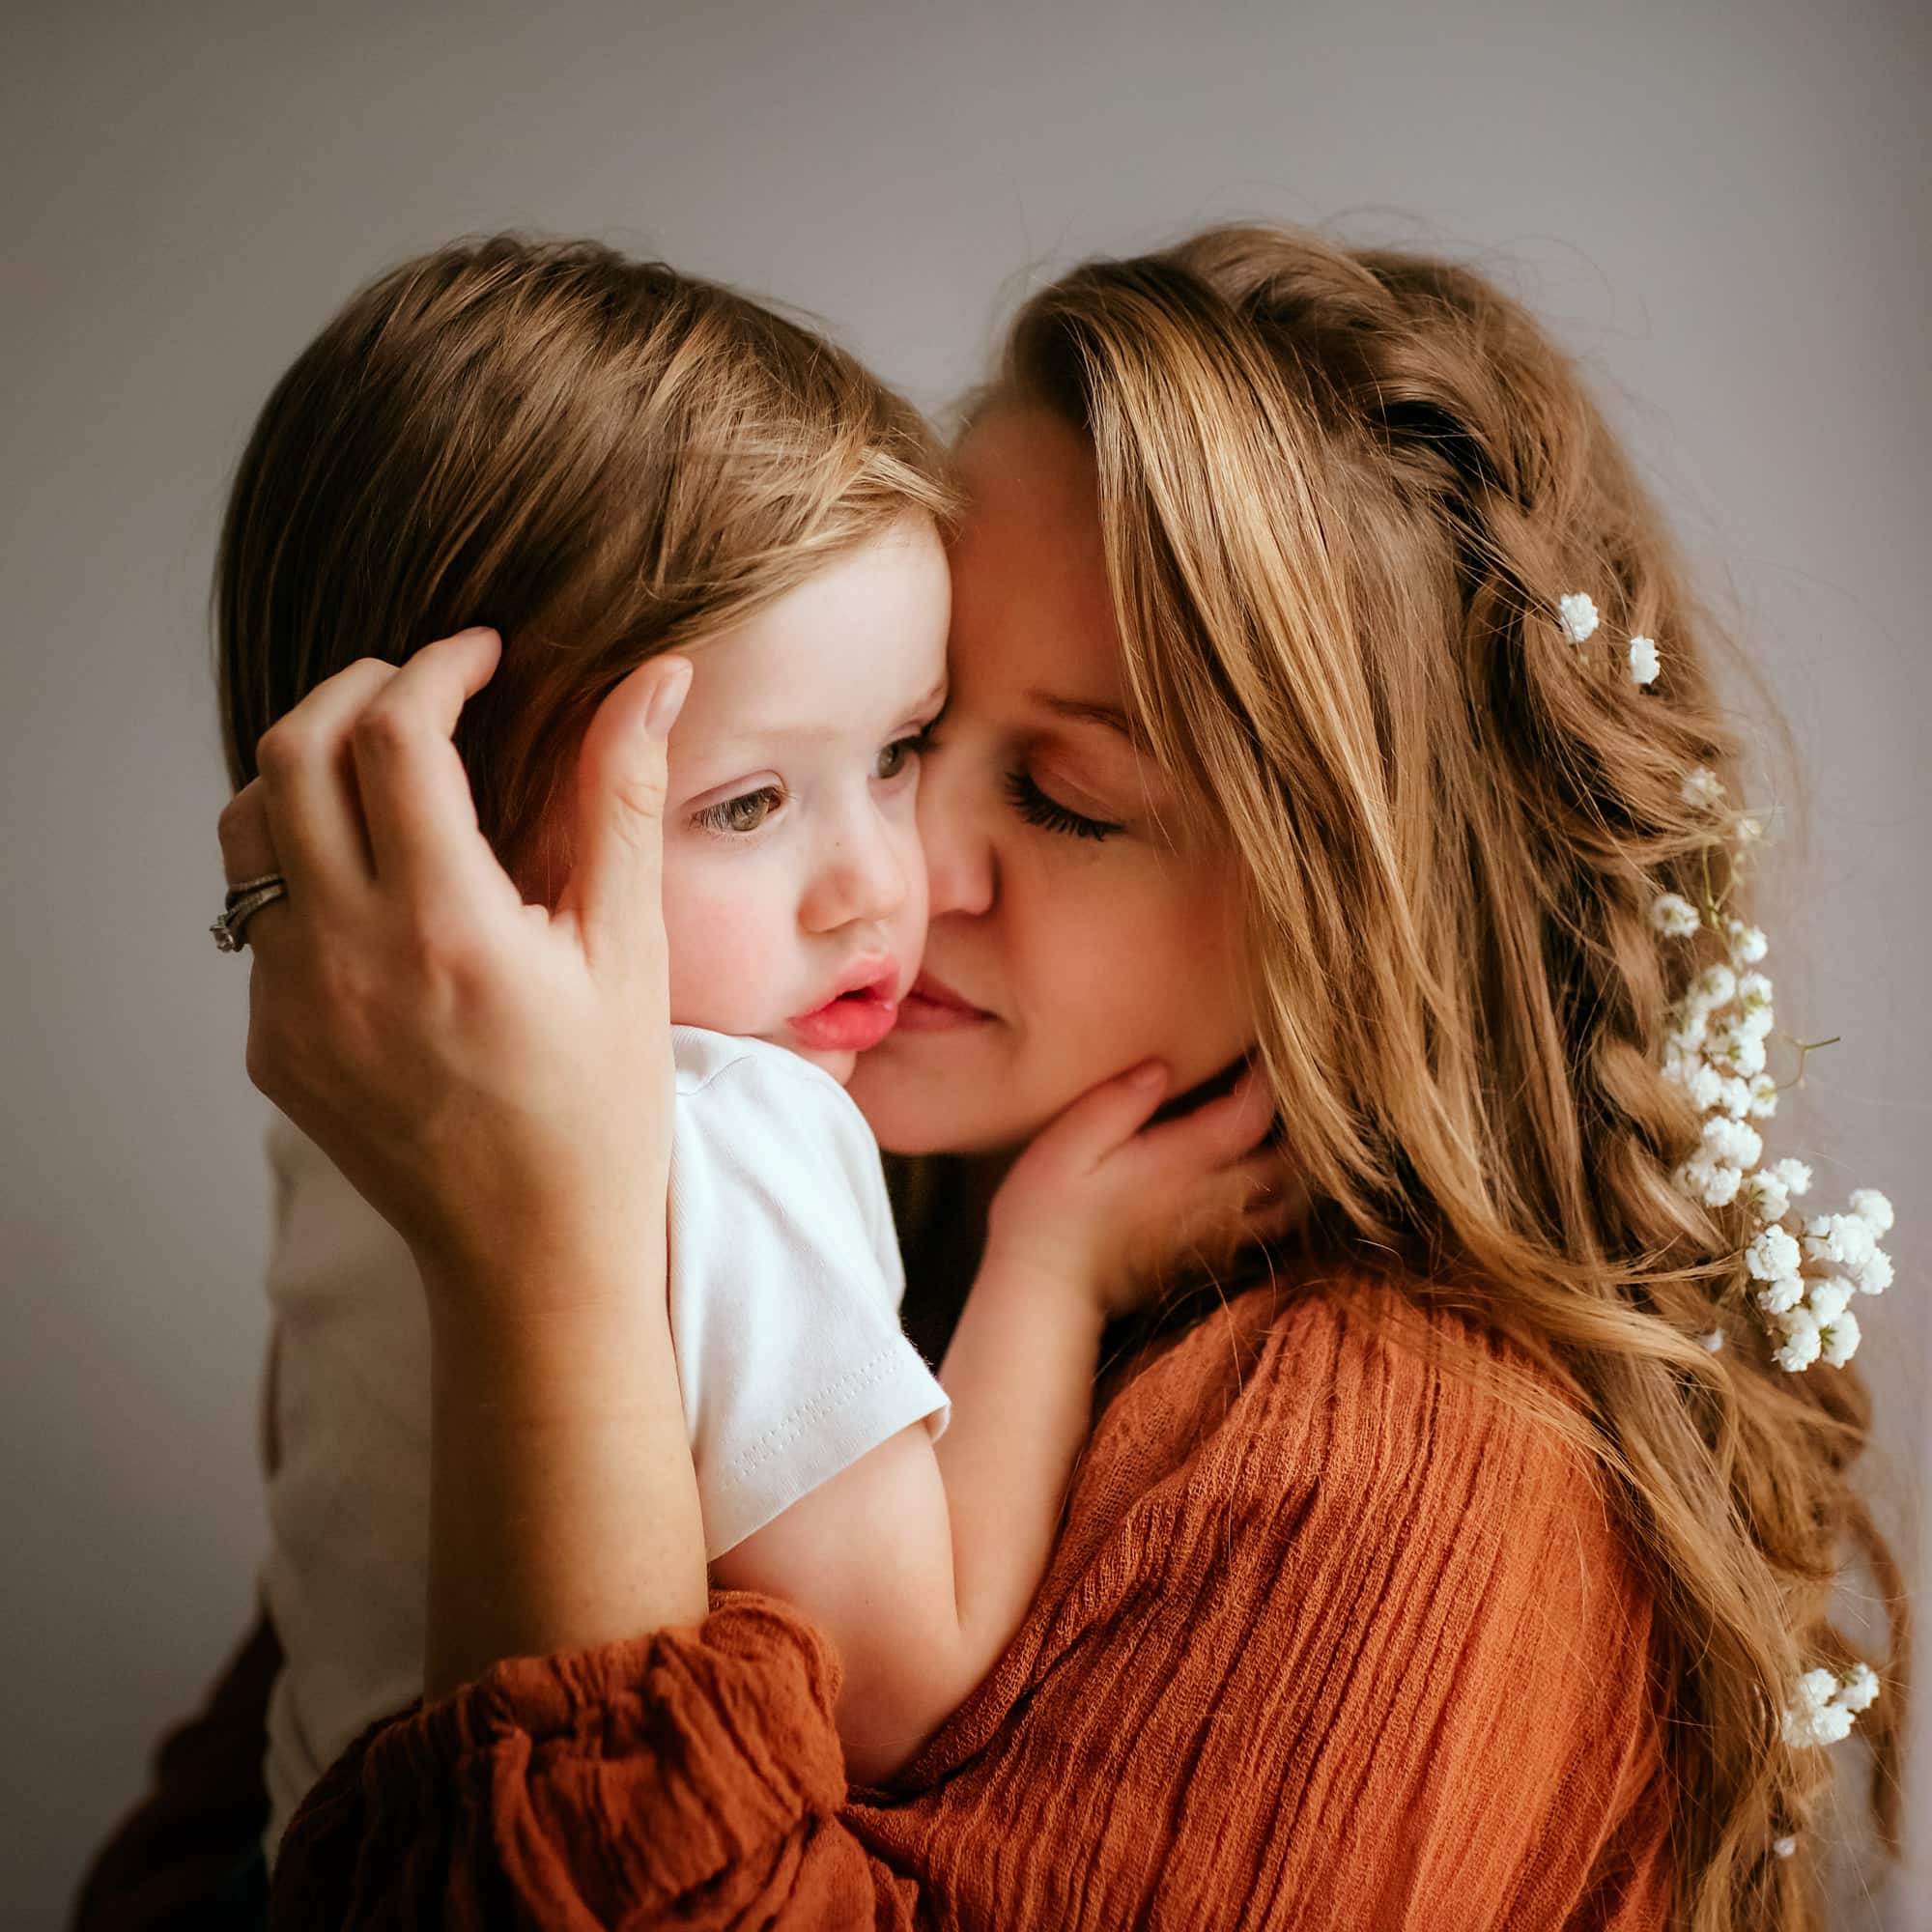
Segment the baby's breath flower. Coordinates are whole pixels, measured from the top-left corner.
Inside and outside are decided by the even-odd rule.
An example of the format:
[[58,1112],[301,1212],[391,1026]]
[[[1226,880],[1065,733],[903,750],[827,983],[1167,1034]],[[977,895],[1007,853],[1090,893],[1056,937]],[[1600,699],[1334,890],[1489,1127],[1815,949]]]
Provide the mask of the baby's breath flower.
[[1658,677],[1661,667],[1658,648],[1654,639],[1642,635],[1631,638],[1628,652],[1629,674],[1633,683],[1640,687],[1647,686]]
[[1713,1033],[1706,1049],[1712,1058],[1729,1065],[1739,1076],[1749,1080],[1765,1070],[1768,1059],[1763,1035],[1748,1027],[1742,1016],[1731,1020]]
[[1739,817],[1736,827],[1737,841],[1741,847],[1747,847],[1760,841],[1764,834],[1764,823],[1755,815],[1746,814]]
[[1782,1219],[1789,1208],[1788,1191],[1773,1170],[1760,1170],[1747,1177],[1742,1186],[1748,1205],[1761,1220],[1772,1223]]
[[1834,1275],[1812,1280],[1806,1285],[1805,1303],[1816,1320],[1823,1323],[1833,1322],[1848,1309],[1854,1293],[1853,1284],[1842,1276]]
[[1842,1685],[1835,1700],[1854,1713],[1861,1713],[1876,1700],[1880,1690],[1879,1679],[1871,1666],[1861,1661],[1853,1664]]
[[1599,617],[1593,599],[1585,593],[1570,593],[1559,597],[1559,609],[1563,627],[1571,641],[1579,644],[1587,640],[1598,629]]
[[1686,998],[1707,1009],[1728,1005],[1737,994],[1739,987],[1738,978],[1729,966],[1719,963],[1706,968],[1693,979],[1687,990]]
[[1777,1315],[1785,1338],[1774,1354],[1774,1360],[1789,1373],[1800,1373],[1818,1358],[1822,1350],[1822,1337],[1818,1321],[1802,1306],[1796,1306]]
[[1889,1255],[1884,1250],[1875,1248],[1870,1258],[1857,1273],[1857,1286],[1861,1293],[1873,1295],[1881,1294],[1891,1285],[1894,1278],[1892,1264]]
[[1821,1322],[1821,1344],[1819,1359],[1834,1369],[1846,1366],[1856,1353],[1861,1340],[1860,1325],[1855,1315],[1848,1310],[1830,1320]]
[[1675,893],[1665,893],[1659,895],[1652,906],[1652,922],[1657,930],[1665,937],[1690,937],[1697,931],[1701,923],[1701,915],[1690,901]]
[[1703,1151],[1706,1157],[1729,1163],[1742,1169],[1753,1168],[1762,1156],[1762,1141],[1757,1131],[1746,1122],[1723,1116],[1718,1116],[1706,1120],[1702,1132]]
[[1868,1708],[1880,1691],[1877,1677],[1867,1664],[1854,1663],[1841,1684],[1831,1671],[1817,1667],[1802,1674],[1793,1687],[1793,1696],[1783,1715],[1783,1733],[1786,1744],[1794,1748],[1836,1743],[1849,1733],[1856,1716]]
[[1774,1174],[1793,1197],[1801,1197],[1808,1191],[1812,1179],[1811,1170],[1807,1164],[1796,1158],[1786,1157],[1775,1162],[1770,1171]]
[[1850,1197],[1850,1210],[1869,1224],[1875,1236],[1882,1237],[1892,1230],[1894,1218],[1893,1208],[1888,1198],[1877,1189],[1862,1188],[1854,1190]]
[[1877,1242],[1869,1222],[1855,1213],[1814,1216],[1804,1223],[1804,1246],[1805,1254],[1813,1260],[1833,1263],[1854,1271],[1862,1270],[1877,1250]]
[[1787,1859],[1793,1856],[1797,1849],[1797,1841],[1794,1835],[1785,1834],[1774,1840],[1771,1847],[1773,1855],[1780,1859]]
[[1800,1275],[1804,1259],[1798,1241],[1783,1227],[1773,1225],[1760,1232],[1747,1248],[1745,1258],[1747,1270],[1754,1279],[1772,1281]]
[[1799,1308],[1804,1297],[1805,1283],[1796,1273],[1770,1280],[1757,1293],[1756,1298],[1759,1306],[1770,1315],[1782,1317]]
[[1725,793],[1722,782],[1712,769],[1699,765],[1685,776],[1680,788],[1681,799],[1686,805],[1695,808],[1709,808],[1719,803]]
[[1697,1337],[1699,1344],[1706,1351],[1714,1353],[1721,1351],[1724,1346],[1724,1335],[1722,1329],[1715,1328]]
[[1768,950],[1768,942],[1762,929],[1732,917],[1725,923],[1725,932],[1731,958],[1734,964],[1740,966],[1754,964],[1763,959]]
[[1743,1179],[1743,1173],[1739,1167],[1696,1156],[1683,1164],[1676,1172],[1676,1184],[1710,1208],[1722,1208],[1735,1199]]
[[1666,1050],[1673,1049],[1684,1055],[1694,1055],[1703,1044],[1708,1035],[1708,1009],[1693,1004],[1683,1010],[1678,1024],[1666,1037]]
[[1749,1089],[1750,1096],[1748,1112],[1752,1119],[1769,1119],[1776,1115],[1778,1098],[1776,1082],[1766,1072],[1761,1072],[1751,1079]]
[[1699,1059],[1685,1061],[1681,1082],[1699,1112],[1709,1112],[1720,1106],[1726,1082],[1724,1076],[1708,1062]]

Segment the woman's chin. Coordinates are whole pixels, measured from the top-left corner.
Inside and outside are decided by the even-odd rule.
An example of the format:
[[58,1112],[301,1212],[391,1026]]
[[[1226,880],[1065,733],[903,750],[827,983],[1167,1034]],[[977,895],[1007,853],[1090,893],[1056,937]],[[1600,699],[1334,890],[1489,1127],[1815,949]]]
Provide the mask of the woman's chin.
[[847,1088],[883,1150],[898,1155],[997,1153],[1022,1146],[1045,1121],[1033,1110],[1017,1110],[1012,1082],[942,1063],[940,1057],[923,1050],[924,1037],[915,1036],[902,1042],[896,1035],[859,1056]]

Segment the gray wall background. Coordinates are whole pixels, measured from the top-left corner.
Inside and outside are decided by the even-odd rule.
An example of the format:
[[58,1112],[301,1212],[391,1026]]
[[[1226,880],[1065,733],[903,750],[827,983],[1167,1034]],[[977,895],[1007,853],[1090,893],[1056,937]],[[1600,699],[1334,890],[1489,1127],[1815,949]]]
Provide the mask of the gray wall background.
[[[974,381],[1017,293],[1087,251],[1127,252],[1226,214],[1323,220],[1481,257],[1586,357],[1797,733],[1804,771],[1774,757],[1759,795],[1783,806],[1773,933],[1781,1019],[1812,1035],[1842,1032],[1774,1143],[1817,1161],[1825,1192],[1877,1183],[1899,1201],[1899,1285],[1865,1323],[1881,1423],[1871,1472],[1888,1521],[1917,1567],[1927,1339],[1922,1177],[1932,1163],[1926,1094],[1926,601],[1927,25],[1916,7],[1885,4],[1529,4],[865,5],[263,7],[10,7],[0,51],[8,461],[1,521],[5,1101],[0,1181],[8,1342],[0,1353],[0,1651],[13,1660],[0,1794],[0,1919],[54,1923],[82,1856],[138,1789],[157,1728],[188,1708],[247,1620],[262,1528],[252,1430],[265,1329],[263,1111],[241,1070],[245,977],[204,934],[221,889],[213,822],[224,791],[210,696],[204,599],[219,501],[251,416],[288,359],[353,287],[393,260],[465,231],[509,226],[595,235],[804,305],[928,405]],[[1913,1793],[1918,1880],[1889,1878],[1866,1847],[1840,1856],[1839,1924],[1903,1927],[1931,1919],[1932,1793]]]

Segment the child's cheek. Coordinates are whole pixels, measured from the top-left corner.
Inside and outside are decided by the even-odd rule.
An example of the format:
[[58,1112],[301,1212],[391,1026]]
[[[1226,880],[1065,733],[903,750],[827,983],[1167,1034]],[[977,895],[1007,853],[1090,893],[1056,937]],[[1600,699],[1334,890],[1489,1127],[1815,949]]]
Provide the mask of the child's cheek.
[[764,1033],[791,1012],[784,1000],[796,993],[791,908],[778,904],[753,867],[704,864],[704,856],[667,849],[664,878],[664,905],[670,963],[670,1017],[676,1023],[745,1035]]

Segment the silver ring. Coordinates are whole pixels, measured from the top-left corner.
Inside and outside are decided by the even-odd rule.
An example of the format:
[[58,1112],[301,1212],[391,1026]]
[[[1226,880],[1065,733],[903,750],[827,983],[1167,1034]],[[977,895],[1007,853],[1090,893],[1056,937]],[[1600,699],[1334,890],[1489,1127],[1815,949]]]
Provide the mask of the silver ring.
[[272,872],[247,881],[240,882],[229,887],[224,896],[224,909],[231,909],[242,898],[266,887],[272,885],[286,885],[282,874]]
[[224,911],[210,927],[218,951],[237,953],[246,946],[245,928],[254,915],[267,905],[289,895],[286,881],[281,874],[270,874],[230,888],[226,895]]

